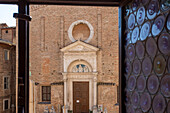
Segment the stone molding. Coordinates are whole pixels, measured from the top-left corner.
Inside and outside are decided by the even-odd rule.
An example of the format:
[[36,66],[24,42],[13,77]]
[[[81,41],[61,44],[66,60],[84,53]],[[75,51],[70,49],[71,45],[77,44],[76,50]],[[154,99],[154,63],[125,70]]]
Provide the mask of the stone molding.
[[34,11],[38,9],[46,7],[48,5],[31,5],[30,10],[30,12]]
[[103,82],[99,82],[97,83],[98,87],[100,85],[109,85],[113,86],[117,84],[113,83]]
[[[79,40],[75,42],[59,50],[64,53],[63,58],[63,67],[64,69],[62,75],[63,75],[64,87],[64,103],[65,107],[66,105],[70,107],[69,111],[70,110],[73,110],[73,82],[77,82],[75,81],[81,82],[85,82],[83,81],[89,82],[89,109],[91,109],[93,105],[96,105],[97,103],[97,74],[98,76],[97,69],[97,51],[99,51],[99,48],[98,48],[86,43]],[[88,67],[89,71],[87,72],[72,72],[73,67],[80,64],[85,65]]]
[[97,77],[98,73],[96,72],[92,72],[90,73],[62,73],[63,77],[65,81],[64,82],[64,105],[66,105],[70,107],[70,110],[73,110],[73,82],[77,82],[75,81],[81,82],[85,82],[83,81],[89,82],[89,107],[90,111],[92,107],[93,106],[97,104]]
[[93,46],[88,44],[81,41],[77,41],[73,43],[59,50],[64,53],[63,59],[64,63],[64,72],[70,72],[71,67],[74,66],[75,62],[78,62],[80,65],[81,63],[88,66],[90,70],[90,72],[96,72],[97,70],[97,51],[99,51],[99,48]]
[[64,85],[64,82],[54,82],[49,85]]
[[70,55],[70,53],[79,52],[95,52],[99,51],[99,48],[98,48],[86,43],[79,40],[61,49],[60,50],[60,51],[65,53],[69,52]]
[[99,73],[96,72],[92,72],[94,73],[62,73],[64,81],[66,78],[66,80],[69,79],[94,79],[92,80],[97,81],[97,74]]
[[72,33],[74,26],[78,25],[79,24],[86,24],[90,30],[90,34],[88,38],[88,39],[85,40],[86,44],[87,43],[93,38],[94,34],[94,28],[93,27],[88,21],[84,20],[78,20],[74,22],[70,25],[70,26],[68,30],[68,36],[71,41],[74,42],[76,41],[73,36]]

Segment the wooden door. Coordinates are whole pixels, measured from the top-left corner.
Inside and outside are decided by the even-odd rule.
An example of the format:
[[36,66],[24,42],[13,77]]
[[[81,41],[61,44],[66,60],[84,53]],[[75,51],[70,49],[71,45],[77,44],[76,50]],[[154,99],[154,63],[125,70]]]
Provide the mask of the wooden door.
[[73,82],[73,113],[89,113],[89,82]]

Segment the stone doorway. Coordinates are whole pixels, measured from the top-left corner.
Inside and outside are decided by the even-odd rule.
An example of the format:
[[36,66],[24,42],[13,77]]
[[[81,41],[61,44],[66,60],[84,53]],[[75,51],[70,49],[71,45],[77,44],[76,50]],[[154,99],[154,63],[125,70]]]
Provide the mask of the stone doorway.
[[73,112],[76,113],[88,113],[89,111],[89,82],[73,82]]
[[[74,106],[74,99],[73,94],[74,90],[73,87],[75,82],[86,82],[89,84],[88,87],[88,93],[89,91],[88,99],[87,112],[92,109],[93,106],[97,105],[97,74],[98,76],[97,67],[97,51],[99,51],[99,48],[97,48],[79,40],[61,49],[62,52],[64,53],[63,58],[63,70],[64,72],[62,73],[63,77],[64,85],[64,106],[67,106],[69,110],[73,111],[75,109]],[[73,112],[76,113],[84,113],[81,111],[82,112],[77,111],[79,112]],[[82,89],[85,87],[81,86],[83,87]],[[86,113],[86,112],[87,111],[83,112]]]

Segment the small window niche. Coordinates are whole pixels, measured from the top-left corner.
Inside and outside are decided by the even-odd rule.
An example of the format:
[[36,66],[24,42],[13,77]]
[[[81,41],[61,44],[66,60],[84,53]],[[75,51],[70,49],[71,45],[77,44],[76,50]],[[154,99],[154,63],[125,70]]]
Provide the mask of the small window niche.
[[4,89],[9,89],[9,77],[4,77]]
[[4,57],[5,61],[9,60],[9,50],[5,49],[4,50]]
[[3,99],[3,111],[5,111],[9,109],[10,109],[10,99]]

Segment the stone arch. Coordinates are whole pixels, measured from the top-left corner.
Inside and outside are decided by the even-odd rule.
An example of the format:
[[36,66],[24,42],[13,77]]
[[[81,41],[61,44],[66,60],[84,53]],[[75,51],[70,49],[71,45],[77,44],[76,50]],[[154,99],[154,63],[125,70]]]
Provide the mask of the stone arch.
[[[68,68],[67,68],[67,72],[73,72],[73,70],[77,66],[77,68],[80,68],[80,67],[78,67],[78,66],[83,66],[81,68],[83,68],[82,71],[80,71],[80,72],[93,72],[92,66],[87,61],[84,60],[75,60],[75,61],[73,61],[72,63],[70,63],[70,65],[68,66]],[[76,72],[75,70],[74,72]],[[79,72],[78,70],[77,72]],[[88,71],[87,70],[88,70]]]
[[68,36],[71,41],[74,42],[76,41],[73,36],[72,33],[74,27],[79,24],[86,24],[88,27],[90,31],[90,35],[89,35],[88,39],[85,40],[86,44],[87,43],[93,38],[94,34],[94,28],[93,27],[88,21],[84,20],[78,20],[74,22],[73,22],[70,26],[68,30]]

